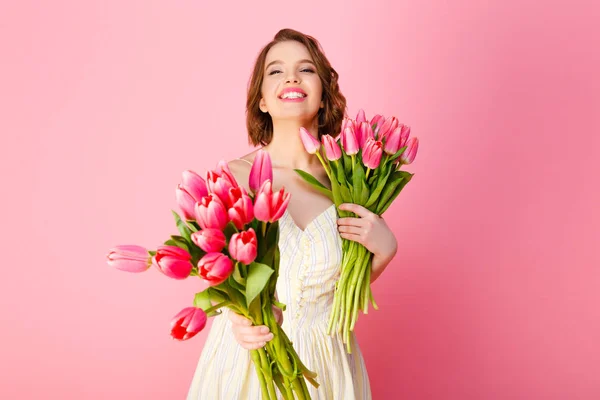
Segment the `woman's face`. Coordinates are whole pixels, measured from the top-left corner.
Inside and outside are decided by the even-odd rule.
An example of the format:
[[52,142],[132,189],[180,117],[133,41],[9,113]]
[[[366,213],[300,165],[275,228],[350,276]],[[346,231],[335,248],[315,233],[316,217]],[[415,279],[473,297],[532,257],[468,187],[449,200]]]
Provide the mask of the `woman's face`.
[[303,121],[313,121],[322,105],[322,84],[312,59],[306,47],[301,43],[294,41],[286,41],[274,45],[267,54],[265,65],[264,76],[261,92],[262,96],[260,103],[261,111],[270,113],[272,119],[298,119]]

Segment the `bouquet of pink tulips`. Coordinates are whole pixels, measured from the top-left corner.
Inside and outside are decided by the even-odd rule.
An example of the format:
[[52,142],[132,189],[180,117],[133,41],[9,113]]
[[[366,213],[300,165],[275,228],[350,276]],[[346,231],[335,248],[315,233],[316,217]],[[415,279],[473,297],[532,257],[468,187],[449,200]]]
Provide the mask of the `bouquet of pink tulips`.
[[[296,172],[318,190],[327,195],[338,206],[343,203],[353,203],[361,205],[377,215],[382,215],[414,175],[400,169],[403,165],[412,163],[418,150],[418,137],[409,138],[411,128],[398,122],[396,117],[385,118],[379,114],[367,121],[364,111],[360,110],[355,120],[345,118],[342,125],[341,133],[335,138],[329,135],[324,135],[321,143],[302,127],[300,133],[304,146],[309,153],[317,155],[329,177],[331,184],[331,190],[325,187],[312,176],[300,170]],[[372,255],[364,246],[354,241],[343,239],[343,255],[340,279],[337,283],[333,306],[328,326],[328,335],[335,331],[343,333],[343,339],[347,346],[347,352],[351,354],[350,332],[354,329],[359,310],[367,314],[370,301],[377,310],[370,286]],[[338,215],[342,217],[355,215],[338,209]],[[321,153],[324,149],[325,159]]]
[[285,306],[276,301],[275,291],[279,268],[278,221],[287,207],[290,197],[283,188],[277,193],[272,193],[272,169],[269,154],[261,150],[256,157],[250,173],[249,186],[256,195],[250,194],[238,184],[223,160],[219,163],[216,170],[208,172],[206,181],[192,171],[184,171],[182,183],[177,186],[176,197],[184,219],[172,211],[180,235],[173,235],[154,252],[137,245],[115,246],[108,255],[108,263],[118,269],[133,272],[143,272],[153,265],[166,276],[175,279],[185,279],[191,276],[198,276],[208,284],[208,288],[196,294],[193,307],[185,307],[171,321],[171,334],[174,339],[185,340],[192,338],[206,326],[207,318],[220,313],[219,308],[226,307],[248,318],[256,325],[267,325],[275,337],[262,348],[250,352],[260,382],[263,400],[276,400],[276,385],[285,399],[310,399],[305,379],[317,388],[316,374],[303,365],[286,334],[276,321],[272,306],[285,310]]

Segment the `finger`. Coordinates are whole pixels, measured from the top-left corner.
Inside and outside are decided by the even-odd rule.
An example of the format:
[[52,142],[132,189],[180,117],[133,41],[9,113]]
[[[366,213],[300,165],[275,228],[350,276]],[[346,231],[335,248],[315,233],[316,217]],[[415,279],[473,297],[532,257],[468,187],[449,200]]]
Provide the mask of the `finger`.
[[262,342],[266,342],[272,340],[274,336],[271,332],[266,334],[262,333],[263,332],[259,333],[255,331],[250,331],[252,332],[240,332],[239,336],[241,340],[250,343]]
[[364,245],[363,241],[363,237],[360,235],[358,235],[350,233],[346,233],[342,232],[344,233],[340,233],[340,235],[342,238],[354,241]]
[[367,230],[363,227],[355,226],[339,226],[338,229],[340,233],[348,233],[358,235],[365,235]]
[[364,207],[360,205],[352,203],[342,203],[339,207],[340,210],[352,212],[360,217],[364,218],[369,216],[373,213]]
[[337,222],[339,226],[340,225],[357,226],[361,226],[364,222],[364,220],[360,218],[348,217],[344,217],[342,218],[338,218]]

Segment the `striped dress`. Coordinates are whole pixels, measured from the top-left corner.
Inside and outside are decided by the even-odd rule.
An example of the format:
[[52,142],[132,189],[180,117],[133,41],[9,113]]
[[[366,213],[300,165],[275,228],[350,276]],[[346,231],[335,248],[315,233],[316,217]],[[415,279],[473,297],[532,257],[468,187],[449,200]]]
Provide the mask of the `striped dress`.
[[[339,276],[342,255],[341,240],[337,228],[335,206],[331,205],[308,224],[304,230],[300,229],[286,210],[280,221],[280,273],[277,285],[277,294],[280,301],[287,305],[282,326],[305,365],[317,374],[318,389],[307,383],[312,400],[364,400],[371,399],[370,385],[364,361],[355,336],[351,334],[352,354],[347,354],[340,334],[331,337],[326,333],[329,314],[333,301],[335,283]],[[261,396],[260,385],[248,350],[241,347],[235,340],[227,314],[229,310],[223,309],[223,313],[213,318],[212,325],[197,366],[188,394],[187,400],[259,400]]]

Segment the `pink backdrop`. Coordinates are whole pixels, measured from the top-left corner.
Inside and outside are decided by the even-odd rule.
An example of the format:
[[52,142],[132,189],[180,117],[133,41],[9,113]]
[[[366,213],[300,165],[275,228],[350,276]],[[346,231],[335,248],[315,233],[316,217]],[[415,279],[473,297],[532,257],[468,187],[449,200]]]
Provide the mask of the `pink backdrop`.
[[0,131],[2,135],[2,215],[3,271],[0,290],[2,308],[0,398],[18,399],[184,399],[207,332],[186,343],[172,341],[168,334],[170,317],[192,301],[196,281],[174,282],[154,270],[139,276],[109,269],[103,259],[108,248],[118,243],[135,243],[153,247],[174,231],[170,210],[175,207],[174,188],[185,168],[203,172],[222,158],[229,159],[247,152],[244,120],[245,86],[257,51],[282,27],[293,27],[318,37],[339,74],[352,116],[361,106],[370,114],[396,115],[422,139],[418,160],[408,169],[417,174],[386,216],[399,238],[399,255],[374,288],[380,311],[361,317],[357,332],[368,366],[375,399],[600,399],[600,221],[597,153],[600,147],[599,8],[590,1],[448,1],[326,2],[281,2],[133,1],[60,1],[49,2],[11,1],[0,4]]

